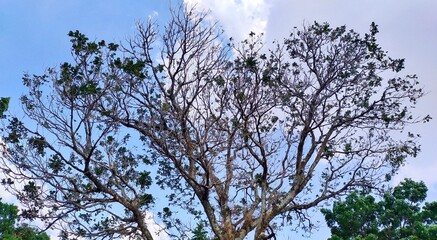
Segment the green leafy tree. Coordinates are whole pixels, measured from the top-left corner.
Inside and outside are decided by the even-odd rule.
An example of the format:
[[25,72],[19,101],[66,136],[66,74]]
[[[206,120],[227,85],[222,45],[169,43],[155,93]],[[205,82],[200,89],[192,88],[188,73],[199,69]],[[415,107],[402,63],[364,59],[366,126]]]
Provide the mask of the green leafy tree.
[[18,208],[14,205],[0,202],[0,239],[3,240],[50,240],[49,236],[45,233],[39,233],[36,229],[26,225],[22,224],[17,226],[17,222],[19,221]]
[[384,194],[381,201],[377,202],[373,196],[354,192],[347,196],[344,201],[335,202],[332,210],[327,209],[323,209],[322,212],[325,216],[327,224],[331,229],[332,237],[329,239],[336,240],[341,240],[352,239],[356,240],[389,239],[415,239],[428,240],[437,239],[437,202],[428,202],[424,203],[427,195],[427,186],[422,182],[416,182],[410,179],[406,179],[391,191]]
[[50,226],[61,228],[65,238],[83,237],[95,239],[125,237],[153,240],[150,226],[144,221],[147,211],[153,211],[154,197],[148,188],[157,184],[167,196],[168,205],[156,214],[164,223],[163,230],[173,238],[192,232],[185,219],[179,219],[177,212],[187,213],[200,222],[207,222],[209,234],[221,240],[243,239],[252,231],[255,240],[274,238],[276,229],[289,224],[312,227],[306,211],[324,201],[345,194],[354,188],[377,188],[387,175],[393,174],[408,156],[415,156],[419,150],[416,134],[403,131],[405,126],[425,120],[412,115],[410,109],[423,94],[415,75],[403,75],[404,59],[392,59],[376,42],[377,26],[372,23],[369,33],[361,35],[343,26],[334,28],[325,23],[315,23],[300,30],[296,29],[277,48],[267,51],[261,37],[251,32],[247,40],[237,43],[224,37],[221,30],[208,22],[208,15],[183,7],[172,12],[170,22],[160,29],[152,22],[138,25],[138,34],[124,45],[90,40],[78,31],[70,32],[73,61],[64,63],[40,76],[24,75],[24,83],[29,90],[21,99],[27,119],[23,122],[13,116],[3,134],[11,152],[0,166],[10,177],[26,183],[23,189],[10,188],[29,210],[24,215],[30,218],[43,218]]

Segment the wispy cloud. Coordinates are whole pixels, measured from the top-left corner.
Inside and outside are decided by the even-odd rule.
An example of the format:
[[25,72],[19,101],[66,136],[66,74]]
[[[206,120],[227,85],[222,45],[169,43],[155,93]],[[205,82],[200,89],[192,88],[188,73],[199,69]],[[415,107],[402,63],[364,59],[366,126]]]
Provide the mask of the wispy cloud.
[[241,0],[183,0],[189,6],[195,6],[199,10],[206,10],[211,11],[212,16],[216,18],[224,29],[226,34],[234,39],[241,40],[246,38],[250,32],[254,32],[258,34],[266,32],[268,22],[270,6],[265,0],[251,0],[249,1]]

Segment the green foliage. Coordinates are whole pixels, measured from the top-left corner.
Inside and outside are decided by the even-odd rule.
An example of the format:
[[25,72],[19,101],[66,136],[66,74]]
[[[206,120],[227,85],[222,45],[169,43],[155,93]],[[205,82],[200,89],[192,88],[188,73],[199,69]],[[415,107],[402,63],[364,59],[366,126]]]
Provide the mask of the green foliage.
[[142,188],[149,187],[152,183],[152,179],[150,175],[150,172],[146,171],[142,171],[144,172],[139,173],[139,176],[137,180],[137,185],[138,185]]
[[203,225],[204,224],[198,224],[196,228],[193,231],[193,238],[192,236],[191,240],[208,240],[208,233],[205,229]]
[[[347,236],[354,236],[355,233],[359,233],[360,236],[364,236],[377,233],[378,231],[376,219],[377,205],[374,198],[371,196],[364,196],[360,195],[356,192],[354,192],[348,196],[344,202],[335,202],[334,207],[332,212],[326,209],[322,209],[322,212],[325,216],[328,226],[330,226],[333,236],[338,236],[342,237]],[[337,213],[343,213],[340,215]],[[342,227],[346,225],[348,227]]]
[[10,99],[9,97],[4,98],[3,96],[1,99],[0,97],[0,118],[4,118],[4,112],[7,111],[9,105]]
[[40,233],[35,229],[24,224],[16,226],[19,219],[17,206],[0,202],[0,239],[3,240],[50,240],[49,236],[45,233]]
[[18,210],[16,206],[2,203],[0,201],[0,231],[2,235],[7,234],[12,234],[14,231],[14,225],[18,218]]
[[423,182],[416,182],[410,179],[406,179],[390,192],[385,193],[381,201],[376,202],[374,196],[353,192],[343,201],[339,201],[335,202],[332,210],[326,209],[321,210],[325,217],[327,224],[331,229],[331,240],[342,240],[349,239],[360,240],[383,239],[415,239],[428,240],[437,239],[437,202],[426,203],[422,205],[426,198],[427,188]]

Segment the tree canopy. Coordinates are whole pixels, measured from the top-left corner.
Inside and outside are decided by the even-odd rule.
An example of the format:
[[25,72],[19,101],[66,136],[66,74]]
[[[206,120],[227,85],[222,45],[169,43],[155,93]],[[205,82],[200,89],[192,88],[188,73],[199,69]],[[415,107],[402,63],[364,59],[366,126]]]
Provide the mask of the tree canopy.
[[40,233],[35,229],[31,227],[24,224],[17,226],[17,223],[19,219],[17,206],[0,202],[0,239],[3,240],[50,240],[49,236],[45,233]]
[[356,191],[347,196],[344,201],[338,201],[334,203],[332,210],[322,208],[322,212],[325,216],[326,221],[331,230],[332,235],[330,239],[335,240],[351,239],[358,240],[389,239],[407,239],[428,240],[437,239],[437,202],[425,202],[427,194],[427,186],[422,182],[416,182],[410,179],[406,179],[392,190],[384,194],[380,201],[376,201],[372,195],[360,193]]
[[[137,35],[125,44],[92,41],[78,31],[70,32],[73,61],[48,69],[44,75],[25,74],[23,81],[29,92],[21,98],[27,120],[9,117],[10,124],[2,131],[10,153],[0,166],[13,181],[24,183],[24,188],[17,188],[12,182],[9,187],[28,209],[24,214],[30,218],[40,218],[53,228],[59,228],[64,239],[78,237],[97,239],[124,237],[154,239],[150,226],[144,219],[153,208],[156,199],[166,195],[167,206],[155,214],[163,223],[162,230],[175,239],[187,237],[187,222],[175,213],[188,214],[219,240],[242,239],[252,232],[255,240],[274,238],[276,229],[293,224],[304,227],[313,226],[305,211],[333,197],[341,196],[354,189],[375,188],[402,165],[407,157],[418,154],[417,134],[403,132],[405,126],[430,119],[413,116],[410,110],[423,94],[416,76],[402,74],[404,59],[392,59],[377,43],[377,25],[372,23],[369,33],[362,35],[343,26],[334,28],[326,23],[317,23],[297,29],[270,51],[265,48],[262,36],[250,33],[248,39],[241,42],[227,39],[217,25],[209,23],[207,15],[182,6],[172,12],[170,21],[161,29],[152,21],[138,25]],[[162,187],[162,196],[148,189],[155,186]]]

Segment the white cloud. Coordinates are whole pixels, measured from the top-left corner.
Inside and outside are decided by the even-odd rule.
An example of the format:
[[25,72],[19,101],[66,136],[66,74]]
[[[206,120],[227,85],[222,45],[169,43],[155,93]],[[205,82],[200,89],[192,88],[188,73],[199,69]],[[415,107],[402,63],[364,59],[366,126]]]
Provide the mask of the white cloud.
[[428,187],[429,186],[437,184],[437,176],[436,172],[437,166],[437,161],[425,161],[410,159],[410,162],[405,166],[401,168],[398,175],[394,179],[394,184],[396,185],[400,182],[405,178],[410,178],[416,181],[424,181]]
[[165,233],[162,229],[164,228],[154,221],[153,213],[149,212],[147,212],[146,215],[146,223],[153,237],[153,239],[160,240],[166,240],[170,239],[167,233]]
[[251,31],[258,34],[267,32],[267,26],[270,6],[263,0],[207,0],[183,0],[189,6],[195,6],[199,10],[210,10],[215,19],[221,24],[225,31],[226,35],[238,40],[246,39]]

